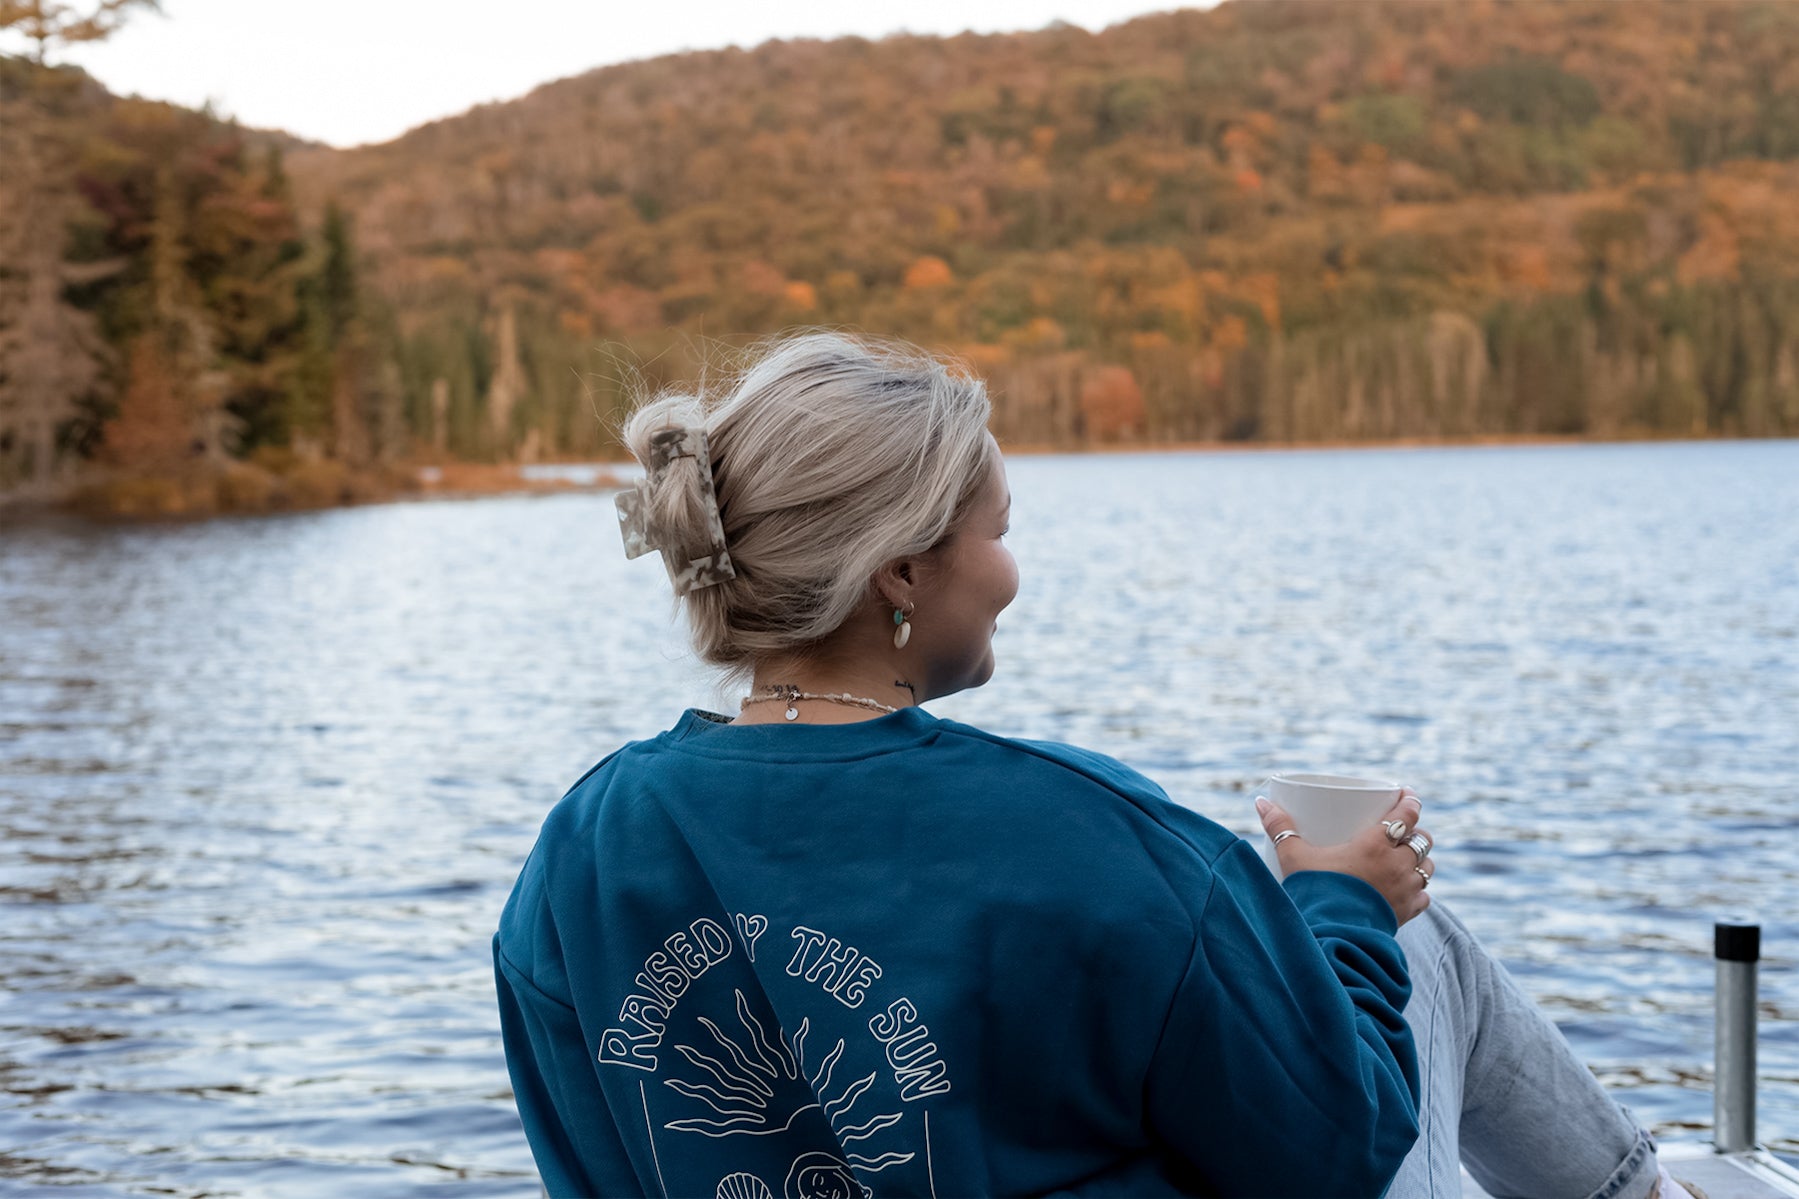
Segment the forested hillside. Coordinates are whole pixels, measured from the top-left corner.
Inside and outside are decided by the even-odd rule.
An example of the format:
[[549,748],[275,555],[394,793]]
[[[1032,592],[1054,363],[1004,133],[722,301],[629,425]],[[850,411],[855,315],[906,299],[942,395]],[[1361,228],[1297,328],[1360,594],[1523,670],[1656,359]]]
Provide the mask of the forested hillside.
[[[239,182],[298,219],[267,251],[294,273],[291,354],[273,390],[258,394],[222,331],[233,303],[209,303],[213,349],[184,366],[143,358],[143,372],[177,372],[188,391],[223,369],[204,411],[235,453],[299,443],[350,456],[433,454],[499,460],[606,453],[606,427],[634,371],[651,384],[698,378],[706,351],[800,323],[854,326],[960,353],[992,383],[1002,441],[1058,445],[1202,439],[1295,440],[1548,434],[1609,436],[1799,434],[1799,6],[1785,3],[1233,3],[1148,17],[1094,35],[1070,26],[1017,35],[789,42],[612,66],[353,152],[310,148],[238,160]],[[140,358],[125,353],[86,378],[85,445],[105,445],[104,416],[140,384]],[[66,278],[75,310],[100,314],[125,282]],[[62,269],[80,272],[128,247],[71,237]],[[361,270],[354,313],[335,308],[326,264],[336,253],[344,280]],[[189,277],[206,255],[171,233]],[[131,331],[102,323],[103,339],[124,350]]]
[[[279,134],[252,133],[173,105],[112,97],[79,72],[0,57],[0,355],[0,492],[82,483],[84,463],[120,483],[117,508],[175,511],[265,507],[277,481],[294,503],[334,503],[377,488],[382,461],[395,461],[411,449],[393,351],[398,342],[390,311],[359,290],[347,216],[328,205],[309,234],[292,195],[282,153],[299,142]],[[142,484],[152,502],[140,506],[130,493]]]

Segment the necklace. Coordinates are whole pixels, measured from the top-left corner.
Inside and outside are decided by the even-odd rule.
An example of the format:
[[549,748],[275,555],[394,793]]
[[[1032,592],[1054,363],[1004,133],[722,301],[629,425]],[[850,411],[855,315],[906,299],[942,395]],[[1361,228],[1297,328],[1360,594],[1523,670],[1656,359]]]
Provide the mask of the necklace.
[[881,703],[876,700],[855,696],[848,693],[832,694],[806,692],[791,684],[772,685],[763,693],[745,696],[740,703],[740,711],[751,704],[777,699],[785,700],[788,705],[784,713],[785,720],[792,721],[798,718],[797,701],[804,699],[837,703],[890,713],[897,711],[895,707]]

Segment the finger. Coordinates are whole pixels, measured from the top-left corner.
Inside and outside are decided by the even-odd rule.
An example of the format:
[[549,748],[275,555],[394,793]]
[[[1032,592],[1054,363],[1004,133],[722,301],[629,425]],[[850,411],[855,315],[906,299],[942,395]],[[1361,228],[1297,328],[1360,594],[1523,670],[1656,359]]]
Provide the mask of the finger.
[[1286,811],[1263,796],[1257,796],[1256,807],[1266,833],[1272,838],[1282,832],[1294,829],[1294,821]]
[[1401,797],[1382,819],[1402,821],[1409,828],[1415,828],[1421,815],[1422,804],[1416,794],[1402,793]]
[[1299,867],[1293,856],[1296,849],[1304,844],[1295,827],[1293,819],[1286,811],[1264,797],[1257,796],[1257,809],[1274,849],[1283,874],[1295,872]]
[[1434,836],[1425,828],[1419,827],[1414,830],[1412,835],[1422,836],[1427,843],[1427,854],[1434,848],[1435,844]]

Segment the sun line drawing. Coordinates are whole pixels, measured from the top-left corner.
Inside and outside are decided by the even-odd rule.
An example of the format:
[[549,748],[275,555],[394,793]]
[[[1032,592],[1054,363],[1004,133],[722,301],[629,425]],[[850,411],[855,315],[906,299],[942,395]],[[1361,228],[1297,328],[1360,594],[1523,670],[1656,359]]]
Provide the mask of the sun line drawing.
[[[696,1046],[676,1043],[673,1048],[696,1071],[685,1078],[664,1078],[664,1084],[682,1096],[699,1101],[720,1118],[697,1116],[668,1122],[664,1128],[717,1138],[733,1135],[769,1135],[787,1131],[807,1112],[818,1111],[840,1148],[864,1141],[902,1122],[902,1111],[856,1112],[877,1081],[878,1071],[839,1085],[835,1075],[846,1054],[846,1042],[840,1038],[814,1069],[807,1069],[806,1041],[811,1030],[809,1018],[803,1018],[789,1045],[778,1030],[772,1038],[751,1010],[742,990],[736,990],[736,1012],[743,1034],[729,1033],[704,1016],[698,1020],[716,1046],[709,1054]],[[847,1162],[863,1173],[875,1173],[915,1159],[916,1153],[891,1151],[872,1154],[846,1154]]]

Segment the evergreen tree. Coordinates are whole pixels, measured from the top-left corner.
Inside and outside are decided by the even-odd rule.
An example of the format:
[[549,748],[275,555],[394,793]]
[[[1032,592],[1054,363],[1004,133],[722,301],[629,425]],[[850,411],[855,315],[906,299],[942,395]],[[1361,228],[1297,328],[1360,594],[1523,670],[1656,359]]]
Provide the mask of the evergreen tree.
[[282,381],[284,420],[290,445],[304,457],[321,455],[329,441],[334,375],[334,340],[321,277],[316,272],[303,275],[295,287],[299,321],[293,357]]
[[333,344],[342,344],[357,316],[358,289],[355,257],[350,221],[334,199],[326,205],[322,230],[323,261],[319,276],[319,297]]
[[261,445],[289,445],[292,435],[289,377],[298,370],[305,330],[299,286],[306,268],[305,251],[290,190],[277,147],[269,147],[260,172],[243,171],[241,161],[222,159],[231,166],[206,181],[210,194],[194,239],[208,254],[206,295],[218,329],[220,359],[231,380],[226,406],[240,428],[239,449],[247,451]]

